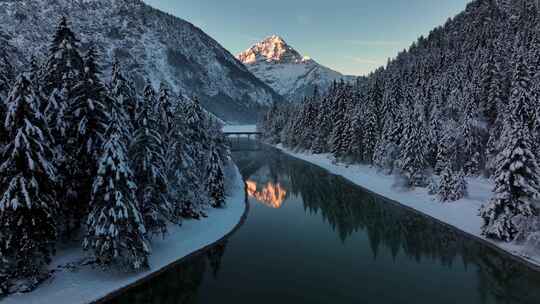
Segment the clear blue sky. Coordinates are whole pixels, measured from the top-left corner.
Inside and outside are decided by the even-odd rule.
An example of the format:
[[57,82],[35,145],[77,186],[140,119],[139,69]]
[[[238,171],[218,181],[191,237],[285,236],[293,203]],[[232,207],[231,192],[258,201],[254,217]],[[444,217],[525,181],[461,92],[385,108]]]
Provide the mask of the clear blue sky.
[[398,51],[407,47],[422,34],[427,34],[434,27],[442,24],[449,18],[462,11],[470,0],[283,0],[259,1],[255,0],[143,0],[148,4],[182,18],[198,26],[235,55],[268,36],[275,34],[282,36],[287,42],[302,54],[311,57],[320,63],[346,74],[363,75],[384,64],[389,57],[394,57]]

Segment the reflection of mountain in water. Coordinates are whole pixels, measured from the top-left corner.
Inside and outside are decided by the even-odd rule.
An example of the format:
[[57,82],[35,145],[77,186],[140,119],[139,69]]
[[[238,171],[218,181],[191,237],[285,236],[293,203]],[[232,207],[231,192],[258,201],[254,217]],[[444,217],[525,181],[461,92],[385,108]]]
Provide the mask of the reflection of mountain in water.
[[262,188],[257,185],[257,182],[251,180],[247,180],[246,183],[247,192],[249,196],[264,204],[269,207],[277,209],[281,207],[283,203],[287,196],[287,191],[282,187],[280,183],[275,184],[271,182],[266,183]]

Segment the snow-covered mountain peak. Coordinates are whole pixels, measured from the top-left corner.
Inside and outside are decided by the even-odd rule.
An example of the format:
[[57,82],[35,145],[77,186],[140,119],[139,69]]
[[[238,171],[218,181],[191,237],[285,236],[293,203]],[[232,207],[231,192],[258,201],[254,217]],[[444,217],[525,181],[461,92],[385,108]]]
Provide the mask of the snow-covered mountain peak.
[[288,45],[282,37],[276,35],[272,35],[243,52],[237,56],[240,61],[247,65],[256,63],[262,61],[281,63],[300,63],[305,61],[304,57],[292,47]]
[[304,96],[311,94],[316,86],[323,90],[329,87],[334,80],[344,78],[348,80],[353,78],[341,74],[326,67],[321,65],[309,57],[303,56],[291,46],[280,36],[273,35],[256,44],[247,50],[237,55],[237,59],[246,65],[252,73],[271,87],[281,95],[293,101],[302,100]]

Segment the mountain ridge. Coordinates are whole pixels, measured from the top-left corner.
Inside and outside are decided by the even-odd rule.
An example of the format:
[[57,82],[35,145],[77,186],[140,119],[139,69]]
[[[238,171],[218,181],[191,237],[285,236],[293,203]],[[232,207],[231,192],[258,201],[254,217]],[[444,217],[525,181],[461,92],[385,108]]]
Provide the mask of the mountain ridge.
[[48,41],[60,17],[67,16],[74,29],[78,33],[83,51],[91,43],[96,44],[103,56],[104,75],[108,75],[114,58],[117,58],[139,88],[149,78],[156,88],[163,80],[175,91],[187,97],[198,96],[204,106],[224,120],[240,122],[253,121],[259,112],[273,102],[282,98],[273,89],[253,75],[228,51],[216,41],[190,22],[153,8],[141,0],[81,0],[77,1],[57,0],[7,0],[0,2],[0,31],[10,37],[9,42],[17,51],[16,57],[22,61],[27,60],[33,55],[47,53]]

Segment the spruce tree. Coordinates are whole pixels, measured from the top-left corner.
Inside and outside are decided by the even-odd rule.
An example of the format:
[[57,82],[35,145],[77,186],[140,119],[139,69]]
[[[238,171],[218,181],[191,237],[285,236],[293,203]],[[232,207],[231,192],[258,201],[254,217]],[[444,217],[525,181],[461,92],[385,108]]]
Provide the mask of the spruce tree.
[[201,177],[205,177],[202,171],[205,167],[208,155],[209,143],[209,137],[207,131],[204,127],[205,120],[207,119],[206,114],[202,108],[197,98],[194,98],[193,101],[187,101],[184,107],[186,112],[184,116],[186,120],[186,126],[185,135],[187,139],[193,146],[191,157],[201,169]]
[[128,124],[130,135],[134,132],[137,115],[140,104],[139,97],[131,81],[122,73],[120,65],[118,61],[114,61],[112,69],[112,74],[110,86],[111,90],[111,97],[122,104],[122,111],[124,111],[128,118],[126,122]]
[[129,163],[127,151],[129,130],[128,123],[128,118],[124,110],[124,100],[121,94],[118,98],[114,98],[109,105],[109,117],[108,124],[105,134],[106,139],[101,150],[101,154],[98,164],[97,176],[94,178],[85,239],[82,246],[87,250],[92,250],[99,264],[104,265],[116,264],[123,265],[135,270],[148,268],[148,256],[150,252],[150,248],[146,238],[146,231],[136,195],[136,183]]
[[61,205],[61,210],[63,221],[62,225],[58,228],[68,235],[73,233],[80,220],[74,222],[75,212],[74,208],[78,201],[76,188],[74,187],[72,171],[70,164],[74,165],[67,149],[68,142],[73,140],[73,134],[69,133],[76,122],[67,114],[72,102],[72,91],[76,83],[80,81],[84,70],[84,63],[79,51],[79,40],[69,26],[67,18],[62,17],[57,26],[51,41],[46,59],[39,74],[39,77],[35,76],[43,93],[47,98],[42,103],[40,108],[44,109],[44,114],[49,125],[52,136],[55,141],[55,163],[58,169],[58,192]]
[[427,165],[426,150],[427,136],[423,119],[423,111],[422,106],[417,104],[414,108],[413,112],[409,114],[405,125],[404,138],[402,143],[399,162],[400,164],[401,174],[407,179],[408,187],[421,187],[427,185],[426,173]]
[[173,195],[171,197],[174,203],[174,213],[176,218],[182,217],[187,218],[198,218],[204,214],[204,205],[207,200],[207,196],[202,186],[201,173],[196,161],[192,158],[195,153],[194,149],[196,148],[191,141],[186,135],[188,129],[186,115],[187,112],[184,107],[188,104],[184,102],[179,102],[175,108],[173,138],[175,151],[174,172],[174,176],[170,178],[172,182]]
[[149,232],[165,234],[167,230],[166,221],[171,218],[172,208],[168,199],[168,185],[166,171],[166,161],[162,138],[159,132],[159,125],[153,109],[157,103],[154,90],[149,82],[144,91],[144,101],[137,120],[137,128],[134,134],[134,140],[131,145],[130,149],[130,153],[133,164],[138,187],[137,196],[140,206],[140,210],[144,219],[145,226]]
[[510,114],[505,124],[498,148],[499,153],[496,158],[495,165],[496,170],[493,176],[495,183],[494,194],[491,200],[481,208],[480,214],[484,220],[483,233],[487,237],[510,242],[519,231],[514,220],[515,216],[529,217],[535,215],[537,212],[532,203],[537,200],[540,188],[540,169],[535,155],[532,150],[532,139],[528,123],[528,112],[531,101],[531,89],[528,68],[524,62],[523,53],[518,52],[514,61],[515,65],[509,108]]
[[45,93],[50,94],[55,89],[61,90],[63,87],[71,88],[78,82],[84,71],[84,63],[79,51],[79,41],[75,34],[70,28],[66,17],[62,17],[57,27],[51,42],[47,59],[44,66],[42,81]]
[[452,167],[451,162],[448,162],[445,167],[442,171],[438,189],[437,194],[441,202],[450,202],[459,200],[466,196],[467,192],[467,185],[463,171],[458,171]]
[[362,145],[363,147],[363,154],[362,158],[365,163],[372,164],[373,162],[373,158],[375,153],[377,142],[379,138],[377,130],[377,116],[374,108],[374,104],[370,103],[366,109],[364,127],[364,133]]
[[27,278],[30,285],[34,285],[43,277],[44,267],[49,263],[54,250],[57,233],[56,223],[58,207],[54,191],[56,178],[56,171],[53,161],[52,139],[44,115],[40,111],[40,101],[29,80],[24,76],[19,76],[6,101],[7,109],[4,125],[8,131],[7,144],[2,151],[0,169],[2,173],[0,180],[0,187],[2,194],[0,201],[0,224],[1,228],[0,247],[3,258],[7,258],[11,265],[10,277],[17,279]]
[[316,128],[314,141],[312,145],[312,150],[314,154],[321,154],[329,151],[328,144],[331,131],[332,125],[330,118],[329,100],[326,96],[319,105],[318,114],[316,120],[318,122],[318,126]]
[[480,174],[481,164],[482,138],[479,134],[478,128],[474,127],[476,121],[475,116],[476,112],[472,102],[469,102],[465,108],[464,118],[462,120],[460,125],[461,137],[460,149],[462,157],[461,162],[465,163],[463,167],[465,174],[470,175],[476,175]]
[[208,159],[208,163],[206,168],[207,184],[207,189],[209,196],[211,200],[211,206],[215,208],[220,208],[225,206],[224,174],[222,161],[215,145],[212,144],[210,151],[210,155]]
[[157,105],[158,120],[160,125],[160,128],[162,135],[167,136],[171,131],[173,127],[174,114],[173,111],[172,98],[170,90],[166,84],[162,83],[160,86],[159,94]]
[[10,61],[10,54],[9,54],[12,49],[10,43],[9,44],[10,37],[4,33],[0,29],[0,100],[6,98],[8,94],[12,84],[15,80],[15,69]]
[[73,222],[69,230],[77,230],[81,224],[81,220],[85,217],[91,197],[93,178],[97,172],[97,165],[103,143],[103,138],[108,119],[106,105],[113,102],[105,86],[100,79],[101,72],[97,60],[97,52],[94,48],[90,48],[84,57],[84,73],[76,84],[72,91],[72,99],[67,112],[68,120],[72,122],[67,131],[68,142],[65,149],[67,153],[65,185],[70,195],[67,201],[69,207],[68,216]]
[[[342,81],[334,97],[332,107],[333,114],[332,121],[333,129],[330,138],[331,153],[337,158],[341,158],[346,150],[346,143],[348,139],[345,137],[348,126],[348,114],[347,112],[348,106],[352,101],[351,91]],[[301,129],[301,126],[297,127]]]

